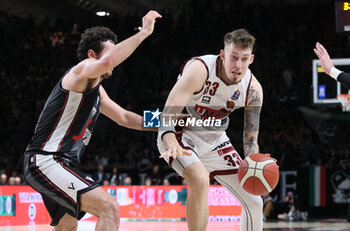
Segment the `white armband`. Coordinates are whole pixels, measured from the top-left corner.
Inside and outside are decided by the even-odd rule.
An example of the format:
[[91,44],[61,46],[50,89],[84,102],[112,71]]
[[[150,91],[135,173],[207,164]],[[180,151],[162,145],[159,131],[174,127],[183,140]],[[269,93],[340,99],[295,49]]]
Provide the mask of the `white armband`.
[[159,132],[160,134],[161,140],[163,140],[163,136],[168,133],[170,132],[176,134],[176,131],[174,126],[169,125],[164,127],[162,126],[163,127],[159,128]]
[[336,80],[337,80],[337,78],[342,71],[338,70],[338,69],[334,67],[332,68],[331,68],[330,72],[330,76]]

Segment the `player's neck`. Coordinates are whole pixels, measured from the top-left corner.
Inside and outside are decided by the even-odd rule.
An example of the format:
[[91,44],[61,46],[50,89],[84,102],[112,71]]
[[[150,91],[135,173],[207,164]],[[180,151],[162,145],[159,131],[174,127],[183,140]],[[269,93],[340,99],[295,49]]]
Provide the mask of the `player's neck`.
[[226,85],[230,85],[232,84],[229,79],[226,75],[225,70],[223,67],[223,60],[220,59],[219,64],[219,77]]

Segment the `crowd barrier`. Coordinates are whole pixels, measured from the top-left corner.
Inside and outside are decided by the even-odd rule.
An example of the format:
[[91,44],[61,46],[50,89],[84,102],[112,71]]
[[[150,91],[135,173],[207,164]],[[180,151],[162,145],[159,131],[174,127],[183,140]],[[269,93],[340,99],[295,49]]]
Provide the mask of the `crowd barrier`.
[[[154,221],[172,220],[174,221],[185,220],[186,214],[185,204],[188,191],[188,186],[103,186],[102,188],[115,197],[120,205],[121,211],[121,220],[136,221],[140,220],[145,221],[149,220]],[[50,223],[51,219],[44,205],[41,195],[29,186],[0,186],[0,226],[13,225],[25,225],[33,223],[38,224],[46,224]],[[214,221],[236,221],[240,219],[241,205],[223,186],[210,186],[208,195],[209,215],[209,220]],[[97,218],[88,213],[82,218],[85,220],[95,221]]]

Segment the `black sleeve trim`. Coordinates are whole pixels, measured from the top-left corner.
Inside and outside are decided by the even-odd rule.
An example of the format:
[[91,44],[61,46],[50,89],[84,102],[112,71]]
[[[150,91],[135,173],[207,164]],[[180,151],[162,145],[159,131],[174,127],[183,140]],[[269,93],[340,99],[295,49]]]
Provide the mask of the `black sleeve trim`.
[[343,84],[346,88],[350,89],[350,74],[348,73],[342,72],[342,74],[341,72],[337,78],[337,82],[338,81]]
[[162,135],[161,134],[161,139],[163,142],[163,136],[166,134],[171,132],[172,133],[176,135],[176,134],[177,133],[172,130],[167,130],[169,131],[164,131]]

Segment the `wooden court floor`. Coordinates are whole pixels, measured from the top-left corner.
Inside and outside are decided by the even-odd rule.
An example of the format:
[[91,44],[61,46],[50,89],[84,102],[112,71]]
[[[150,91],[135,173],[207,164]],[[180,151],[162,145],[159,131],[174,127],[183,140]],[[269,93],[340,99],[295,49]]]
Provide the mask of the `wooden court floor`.
[[[333,231],[350,231],[350,224],[345,221],[340,220],[338,221],[324,221],[302,222],[264,222],[264,231]],[[137,221],[127,222],[122,220],[119,231],[183,231],[188,230],[186,222],[164,222],[166,221],[158,222],[147,221],[145,222]],[[26,226],[0,226],[0,231],[47,231],[53,229],[48,225],[40,225],[30,224]],[[230,231],[235,230],[239,231],[239,222],[210,222],[208,226],[207,231]],[[93,231],[95,227],[95,222],[83,221],[79,222],[78,231]]]

